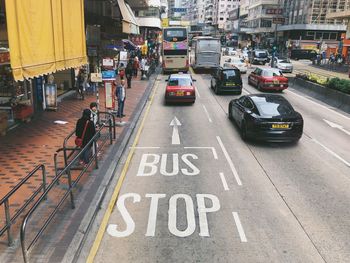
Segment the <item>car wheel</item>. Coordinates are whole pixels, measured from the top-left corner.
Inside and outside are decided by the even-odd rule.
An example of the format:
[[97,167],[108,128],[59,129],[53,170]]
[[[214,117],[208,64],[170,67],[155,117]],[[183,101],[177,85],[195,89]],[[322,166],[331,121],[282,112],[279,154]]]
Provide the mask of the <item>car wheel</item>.
[[240,128],[240,134],[242,139],[245,140],[247,139],[247,132],[246,125],[244,121],[243,120]]
[[248,85],[252,85],[250,78],[248,76]]
[[257,88],[260,92],[261,91],[263,90],[261,83],[258,83]]
[[228,112],[228,118],[231,120],[233,120],[232,111],[232,107],[231,103],[229,103]]
[[215,89],[214,90],[215,94],[219,94],[219,90],[217,86],[218,85],[215,85]]

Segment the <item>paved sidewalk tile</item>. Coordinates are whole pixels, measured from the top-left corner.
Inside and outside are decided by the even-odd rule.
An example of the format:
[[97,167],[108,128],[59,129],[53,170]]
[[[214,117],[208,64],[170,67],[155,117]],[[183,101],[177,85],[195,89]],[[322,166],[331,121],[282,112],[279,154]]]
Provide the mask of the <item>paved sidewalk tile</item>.
[[[74,97],[66,98],[59,104],[58,111],[49,111],[36,114],[31,122],[22,124],[18,127],[8,132],[6,136],[0,137],[0,199],[7,193],[37,165],[41,163],[45,164],[47,171],[47,183],[51,182],[54,176],[54,164],[53,157],[56,150],[62,146],[64,138],[72,131],[74,130],[77,119],[81,117],[83,109],[88,108],[90,103],[97,100],[94,95],[89,95],[83,100],[79,100]],[[135,110],[140,100],[144,95],[149,81],[142,81],[133,79],[131,89],[126,89],[127,97],[125,104],[124,114],[126,115],[122,120],[127,122]],[[31,179],[22,187],[17,192],[10,200],[10,207],[11,214],[15,213],[23,203],[38,187],[42,181],[40,173]],[[49,195],[48,206],[54,207],[53,202],[57,197],[61,197],[64,192],[64,183]],[[7,248],[7,236],[5,232],[0,238],[0,256]],[[100,87],[100,110],[104,112],[104,89]],[[4,208],[0,206],[0,230],[4,225],[5,219],[4,212]],[[18,219],[13,229],[14,236],[18,237],[18,230],[22,220]],[[64,125],[54,124],[55,120],[67,121],[68,123]],[[123,131],[124,127],[117,127],[117,141],[119,136]]]

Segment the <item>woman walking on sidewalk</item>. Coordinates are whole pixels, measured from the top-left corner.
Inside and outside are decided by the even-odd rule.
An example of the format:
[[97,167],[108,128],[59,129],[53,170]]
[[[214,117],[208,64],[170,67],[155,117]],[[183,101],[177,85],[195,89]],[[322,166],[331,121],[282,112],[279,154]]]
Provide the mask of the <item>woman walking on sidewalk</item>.
[[[90,109],[85,109],[81,118],[77,121],[76,126],[76,136],[82,140],[82,141],[81,149],[83,149],[89,142],[94,136],[96,132],[95,129],[94,123],[90,120],[91,116],[91,112]],[[90,144],[84,152],[82,153],[81,158],[80,164],[88,164],[91,156],[91,148],[93,144]]]
[[127,79],[127,88],[131,88],[131,83],[133,72],[133,67],[132,60],[129,60],[129,61],[126,68],[125,73],[125,75]]

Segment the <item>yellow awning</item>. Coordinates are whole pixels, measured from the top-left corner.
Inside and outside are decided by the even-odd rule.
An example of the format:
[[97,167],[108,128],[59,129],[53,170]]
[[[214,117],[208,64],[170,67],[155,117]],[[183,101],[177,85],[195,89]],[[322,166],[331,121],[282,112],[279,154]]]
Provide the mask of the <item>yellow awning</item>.
[[122,19],[122,30],[124,33],[131,34],[139,34],[139,26],[133,13],[129,5],[124,2],[126,1],[122,0],[118,0],[118,5],[121,13]]
[[11,64],[15,80],[22,80],[54,72],[58,70],[62,70],[87,64],[85,35],[84,16],[84,9],[83,0],[6,0],[6,12],[10,52]]

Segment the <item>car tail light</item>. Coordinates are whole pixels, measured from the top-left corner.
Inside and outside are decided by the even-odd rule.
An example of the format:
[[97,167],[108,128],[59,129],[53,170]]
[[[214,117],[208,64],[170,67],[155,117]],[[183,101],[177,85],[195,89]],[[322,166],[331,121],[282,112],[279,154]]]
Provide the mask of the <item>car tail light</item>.
[[189,96],[191,95],[191,92],[186,92],[186,95]]

